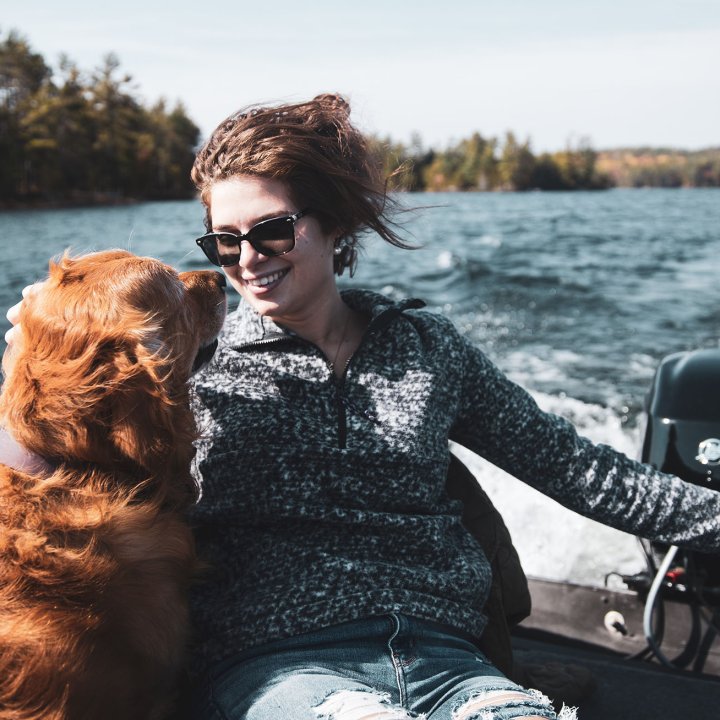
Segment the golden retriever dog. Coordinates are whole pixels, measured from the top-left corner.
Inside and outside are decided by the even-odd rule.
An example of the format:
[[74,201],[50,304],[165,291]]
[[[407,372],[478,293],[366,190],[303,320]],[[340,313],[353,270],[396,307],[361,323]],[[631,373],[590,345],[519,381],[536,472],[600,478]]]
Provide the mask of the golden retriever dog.
[[5,720],[151,720],[167,717],[172,711],[188,635],[186,594],[196,563],[192,536],[182,517],[197,494],[190,472],[196,429],[190,407],[188,380],[196,365],[213,352],[226,310],[223,275],[212,271],[178,273],[159,261],[120,251],[109,251],[51,262],[49,278],[24,300],[16,337],[3,358],[4,383],[0,397],[0,421],[4,432],[0,448],[0,719]]

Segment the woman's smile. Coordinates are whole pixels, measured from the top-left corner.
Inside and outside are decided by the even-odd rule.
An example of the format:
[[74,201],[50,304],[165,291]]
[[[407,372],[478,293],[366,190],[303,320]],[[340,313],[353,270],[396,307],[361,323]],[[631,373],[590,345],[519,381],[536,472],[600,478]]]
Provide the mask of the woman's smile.
[[253,292],[258,293],[268,293],[277,287],[290,270],[289,268],[278,270],[263,275],[259,275],[252,277],[241,277],[242,282]]
[[[281,256],[267,256],[260,253],[247,241],[241,241],[239,263],[223,268],[231,283],[256,312],[299,332],[310,318],[315,323],[320,317],[328,319],[339,306],[340,299],[335,281],[333,262],[334,236],[324,231],[318,219],[310,209],[294,225],[295,247]],[[280,217],[298,212],[298,204],[286,183],[278,179],[247,175],[238,175],[213,183],[210,192],[210,208],[213,228],[219,228],[240,234],[247,234],[260,220],[270,217]]]

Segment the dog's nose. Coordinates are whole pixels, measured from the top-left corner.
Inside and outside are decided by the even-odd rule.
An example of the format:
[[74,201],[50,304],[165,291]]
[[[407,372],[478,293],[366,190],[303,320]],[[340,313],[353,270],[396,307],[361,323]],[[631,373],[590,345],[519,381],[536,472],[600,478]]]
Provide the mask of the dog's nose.
[[216,278],[217,276],[218,285],[223,288],[227,287],[227,282],[226,278],[224,274],[220,272],[215,272]]

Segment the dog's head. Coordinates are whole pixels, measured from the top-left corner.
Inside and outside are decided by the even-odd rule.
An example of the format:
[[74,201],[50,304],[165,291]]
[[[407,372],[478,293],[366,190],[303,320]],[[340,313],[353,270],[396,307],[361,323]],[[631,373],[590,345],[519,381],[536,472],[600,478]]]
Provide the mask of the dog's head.
[[136,256],[124,251],[108,251],[72,258],[67,255],[50,265],[49,279],[24,301],[20,317],[21,332],[3,357],[4,382],[0,408],[3,424],[24,447],[54,462],[89,463],[104,467],[139,466],[152,475],[186,465],[191,455],[195,429],[189,407],[187,382],[193,370],[213,351],[226,311],[223,275],[211,271],[179,273],[155,259]]

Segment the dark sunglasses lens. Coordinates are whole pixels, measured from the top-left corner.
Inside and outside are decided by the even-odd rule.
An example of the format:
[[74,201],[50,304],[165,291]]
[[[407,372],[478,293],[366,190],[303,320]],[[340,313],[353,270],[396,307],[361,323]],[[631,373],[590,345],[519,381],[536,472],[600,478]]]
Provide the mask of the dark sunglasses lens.
[[260,223],[251,229],[247,238],[256,250],[264,255],[273,256],[284,254],[293,249],[295,242],[293,221],[289,218],[279,218]]
[[219,233],[207,236],[203,239],[201,247],[210,261],[214,264],[220,266],[231,266],[237,264],[240,258],[239,241],[234,235]]

